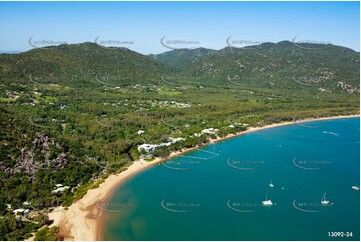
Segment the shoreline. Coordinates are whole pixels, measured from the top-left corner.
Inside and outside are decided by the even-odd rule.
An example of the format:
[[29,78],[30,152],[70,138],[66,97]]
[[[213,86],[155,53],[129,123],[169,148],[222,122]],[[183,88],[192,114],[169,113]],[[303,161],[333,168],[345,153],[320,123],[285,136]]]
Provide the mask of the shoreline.
[[131,177],[146,169],[147,169],[163,161],[173,158],[182,154],[199,148],[206,145],[216,143],[228,139],[240,136],[245,134],[262,130],[301,123],[328,120],[347,118],[353,118],[360,117],[360,115],[343,115],[341,116],[315,118],[309,118],[300,120],[277,123],[272,124],[261,127],[250,127],[245,131],[238,132],[234,134],[229,134],[226,136],[221,138],[211,139],[208,143],[201,146],[197,146],[187,149],[183,149],[179,151],[173,152],[166,158],[157,158],[149,162],[142,160],[135,161],[124,171],[120,173],[110,175],[104,182],[100,184],[98,188],[88,190],[86,194],[79,200],[74,203],[65,210],[61,207],[48,214],[49,215],[49,219],[54,221],[51,226],[60,226],[60,235],[64,236],[64,240],[101,240],[102,225],[101,220],[102,210],[97,207],[97,202],[102,201],[106,201],[121,184]]

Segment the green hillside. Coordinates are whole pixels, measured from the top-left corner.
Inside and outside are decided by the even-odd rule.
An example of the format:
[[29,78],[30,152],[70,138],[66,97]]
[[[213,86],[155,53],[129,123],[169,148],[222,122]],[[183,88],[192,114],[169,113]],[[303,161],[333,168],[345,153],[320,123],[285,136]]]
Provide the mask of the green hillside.
[[[97,186],[110,174],[124,171],[133,161],[141,159],[148,161],[158,157],[166,157],[173,151],[208,143],[210,139],[245,130],[250,126],[258,126],[313,117],[359,114],[360,57],[358,52],[340,46],[308,44],[300,47],[290,42],[286,42],[270,43],[240,49],[228,47],[217,51],[205,49],[185,50],[175,50],[153,56],[146,56],[124,48],[105,48],[92,43],[87,43],[34,49],[20,54],[0,54],[0,179],[0,213],[10,225],[12,219],[7,217],[11,212],[3,204],[12,204],[12,209],[21,208],[24,202],[32,202],[33,220],[43,219],[48,210],[59,205],[68,206],[83,196],[87,190]],[[0,240],[24,240],[33,229],[32,222],[28,221],[8,233],[0,227]],[[160,144],[173,141],[178,141],[150,152],[138,148],[143,144]],[[67,187],[64,191],[52,192],[57,183]],[[211,128],[217,131],[202,134],[202,130]]]
[[169,51],[156,55],[149,55],[152,57],[156,60],[172,67],[177,68],[183,67],[185,65],[204,58],[212,54],[217,51],[213,50],[204,48],[198,48],[194,49],[178,49]]

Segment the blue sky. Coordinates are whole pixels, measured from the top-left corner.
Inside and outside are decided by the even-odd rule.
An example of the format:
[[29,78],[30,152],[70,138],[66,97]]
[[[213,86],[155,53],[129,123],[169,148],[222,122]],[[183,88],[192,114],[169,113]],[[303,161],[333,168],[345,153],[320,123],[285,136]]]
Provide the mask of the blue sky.
[[[297,36],[296,41],[307,41],[317,43],[323,43],[327,42],[348,47],[359,51],[360,33],[360,17],[359,2],[0,2],[0,51],[23,51],[33,48],[29,43],[29,38],[33,36],[30,42],[43,40],[50,41],[61,41],[69,43],[94,42],[98,36],[98,41],[108,40],[119,41],[113,46],[123,46],[144,54],[165,52],[169,50],[160,43],[161,38],[165,36],[163,42],[174,48],[183,48],[203,47],[217,49],[227,47],[226,39],[231,36],[231,40],[246,41],[254,43],[265,42],[278,42],[284,40],[291,40]],[[171,40],[191,41],[187,44],[171,44]]]

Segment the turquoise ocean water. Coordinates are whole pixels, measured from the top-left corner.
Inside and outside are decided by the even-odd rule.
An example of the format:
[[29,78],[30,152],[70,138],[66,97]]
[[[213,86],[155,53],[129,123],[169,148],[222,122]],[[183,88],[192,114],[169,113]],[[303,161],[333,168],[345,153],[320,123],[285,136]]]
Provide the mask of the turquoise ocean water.
[[[98,204],[104,210],[102,217],[104,225],[102,235],[104,240],[360,240],[360,192],[350,188],[354,185],[359,186],[360,174],[360,118],[349,118],[306,123],[274,128],[251,133],[209,145],[164,162],[132,177],[116,190],[109,201]],[[273,206],[263,206],[261,202],[267,198],[272,201]],[[325,199],[329,201],[329,205],[321,205],[321,199],[326,192]],[[337,234],[333,233],[330,238],[330,232],[343,232]]]

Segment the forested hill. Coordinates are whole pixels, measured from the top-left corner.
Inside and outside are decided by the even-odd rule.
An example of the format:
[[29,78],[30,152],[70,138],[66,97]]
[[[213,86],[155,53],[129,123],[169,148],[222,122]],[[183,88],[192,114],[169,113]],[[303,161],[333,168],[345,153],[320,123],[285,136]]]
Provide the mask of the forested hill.
[[2,80],[14,82],[18,82],[22,80],[29,81],[29,75],[33,80],[42,84],[55,84],[77,86],[81,85],[86,86],[100,85],[102,82],[119,85],[132,84],[139,82],[144,83],[151,82],[159,79],[161,73],[170,71],[172,69],[161,63],[156,61],[150,57],[138,53],[125,48],[108,48],[102,47],[94,43],[87,42],[82,44],[64,45],[34,49],[24,53],[11,55],[5,54],[0,55],[0,76]]
[[347,48],[328,44],[298,44],[287,41],[276,43],[265,43],[255,46],[240,48],[227,47],[220,50],[212,50],[203,48],[191,49],[178,49],[155,55],[146,56],[125,48],[107,48],[88,42],[82,44],[64,45],[35,49],[19,54],[0,54],[0,77],[2,82],[18,82],[30,80],[44,84],[54,84],[76,86],[90,86],[106,84],[119,86],[135,84],[157,84],[163,80],[176,84],[189,83],[202,85],[236,85],[248,87],[269,87],[298,90],[300,85],[308,90],[314,90],[322,92],[334,92],[355,93],[359,92],[359,67],[360,63],[359,53]]
[[154,55],[149,55],[152,57],[156,60],[157,60],[170,66],[177,68],[183,67],[184,65],[189,64],[196,60],[204,58],[207,56],[216,52],[216,50],[209,49],[203,48],[197,48],[195,49],[177,49],[165,52],[160,54]]
[[[105,48],[93,43],[66,45],[34,49],[20,54],[0,54],[0,165],[0,240],[24,240],[29,234],[49,222],[45,214],[59,205],[68,206],[83,196],[87,190],[95,187],[112,173],[120,172],[137,159],[148,161],[158,157],[167,157],[170,152],[208,143],[211,138],[221,137],[244,130],[249,127],[313,117],[359,114],[359,53],[346,48],[332,45],[298,45],[285,41],[278,43],[269,43],[243,48],[227,47],[221,50],[197,49],[173,50],[160,55],[146,56],[124,48]],[[18,213],[16,222],[13,209],[29,209],[29,214]],[[141,147],[154,147],[147,150]]]
[[[283,41],[278,43],[264,43],[260,45],[241,48],[235,48],[229,47],[216,51],[206,50],[202,51],[198,49],[180,50],[173,50],[156,56],[156,59],[181,69],[184,75],[188,75],[190,80],[197,78],[197,81],[209,84],[213,83],[222,84],[226,82],[236,85],[258,87],[270,87],[290,89],[299,89],[301,84],[303,88],[312,87],[307,90],[316,90],[326,92],[343,92],[350,93],[359,92],[360,61],[360,57],[359,53],[344,47],[327,44],[298,44],[288,41]],[[175,58],[178,62],[177,66],[170,58]]]

